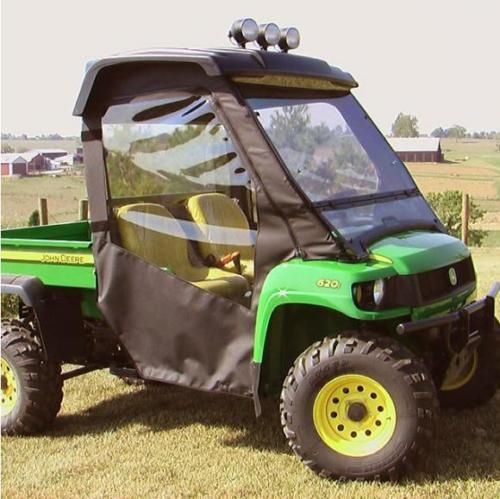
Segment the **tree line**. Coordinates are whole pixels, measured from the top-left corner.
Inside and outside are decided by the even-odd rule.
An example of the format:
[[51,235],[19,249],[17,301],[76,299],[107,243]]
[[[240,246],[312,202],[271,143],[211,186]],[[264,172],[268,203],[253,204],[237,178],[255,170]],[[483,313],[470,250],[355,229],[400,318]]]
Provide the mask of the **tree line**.
[[[448,128],[438,127],[433,130],[430,135],[437,138],[452,138],[459,139],[463,138],[488,139],[500,140],[500,132],[496,131],[482,131],[470,132],[464,127],[458,124],[456,124]],[[419,137],[418,119],[414,116],[410,114],[399,113],[391,127],[392,136],[397,137]]]
[[1,135],[1,140],[79,140],[79,137],[75,136],[63,136],[57,133],[42,134],[33,136],[26,134],[17,134],[2,132]]

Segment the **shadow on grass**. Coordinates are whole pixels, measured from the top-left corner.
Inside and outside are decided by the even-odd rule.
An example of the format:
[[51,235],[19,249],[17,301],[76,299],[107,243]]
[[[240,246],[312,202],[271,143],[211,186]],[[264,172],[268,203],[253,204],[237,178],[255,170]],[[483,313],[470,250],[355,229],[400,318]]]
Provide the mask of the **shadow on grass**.
[[147,387],[125,388],[126,392],[100,402],[79,413],[73,414],[63,414],[58,417],[53,428],[48,435],[52,437],[67,437],[102,433],[116,430],[123,427],[139,425],[152,432],[183,428],[196,424],[200,424],[209,427],[224,427],[235,431],[234,436],[224,441],[224,444],[232,446],[247,446],[256,449],[282,452],[289,449],[283,437],[279,420],[278,402],[274,400],[263,400],[264,416],[256,420],[252,400],[228,395],[207,393],[169,385],[161,386],[152,385]]
[[[109,432],[132,426],[142,427],[143,431],[160,432],[197,425],[229,429],[233,435],[222,439],[221,444],[234,447],[243,447],[277,453],[291,453],[282,433],[279,419],[278,402],[274,400],[263,400],[264,415],[260,419],[255,419],[252,400],[225,395],[205,393],[173,386],[144,388],[123,388],[127,392],[102,401],[79,413],[59,416],[49,436],[54,437],[72,437]],[[496,397],[486,405],[477,409],[458,412],[446,412],[441,415],[437,435],[429,461],[424,470],[416,473],[400,484],[422,484],[430,481],[441,482],[458,479],[500,480],[500,420],[498,416],[500,409],[500,392]]]

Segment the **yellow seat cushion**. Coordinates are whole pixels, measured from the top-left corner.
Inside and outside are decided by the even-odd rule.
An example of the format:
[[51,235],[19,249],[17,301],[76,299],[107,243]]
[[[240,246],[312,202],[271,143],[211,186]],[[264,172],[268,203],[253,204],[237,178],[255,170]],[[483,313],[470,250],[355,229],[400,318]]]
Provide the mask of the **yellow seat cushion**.
[[[236,203],[226,195],[218,193],[208,193],[193,196],[188,199],[186,207],[192,218],[204,236],[204,240],[198,243],[202,257],[206,259],[212,255],[218,259],[235,252],[239,252],[243,274],[248,280],[253,281],[254,273],[254,248],[251,231],[246,216]],[[231,263],[224,268],[236,273],[236,267]]]
[[120,237],[124,248],[150,263],[163,268],[167,268],[179,277],[199,287],[218,294],[229,297],[243,294],[249,289],[246,280],[242,277],[221,269],[212,268],[204,266],[194,266],[188,258],[188,243],[183,228],[177,219],[162,205],[150,203],[137,203],[123,206],[118,209],[116,215]]

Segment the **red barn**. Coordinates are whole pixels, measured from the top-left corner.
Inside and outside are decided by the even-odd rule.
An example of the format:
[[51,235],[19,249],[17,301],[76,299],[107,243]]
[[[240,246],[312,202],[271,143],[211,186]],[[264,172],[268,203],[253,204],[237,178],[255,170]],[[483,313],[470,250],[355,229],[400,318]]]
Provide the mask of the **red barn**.
[[29,151],[19,154],[24,159],[25,159],[28,165],[28,172],[31,173],[39,172],[48,169],[48,160],[46,160],[42,154],[36,151]]
[[1,156],[1,175],[4,176],[20,175],[24,176],[28,174],[28,164],[26,160],[20,154],[14,153],[2,153]]
[[443,162],[443,157],[439,138],[429,137],[401,138],[394,138],[387,138],[391,146],[403,162]]

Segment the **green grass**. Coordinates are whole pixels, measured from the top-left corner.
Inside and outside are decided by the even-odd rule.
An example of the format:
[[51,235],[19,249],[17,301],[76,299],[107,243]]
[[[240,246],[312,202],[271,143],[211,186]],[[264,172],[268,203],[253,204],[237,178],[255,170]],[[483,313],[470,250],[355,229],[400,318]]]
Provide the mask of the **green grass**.
[[73,176],[66,175],[58,177],[44,176],[38,177],[2,178],[2,194],[1,198],[2,218],[2,228],[21,226],[26,224],[30,215],[38,206],[38,197],[44,197],[48,199],[49,223],[57,223],[76,220],[78,215],[78,206],[79,200],[87,197],[86,193],[85,178],[81,176]]
[[[104,371],[67,381],[65,385],[65,397],[62,410],[53,428],[44,437],[2,437],[2,496],[8,498],[118,497],[123,498],[148,497],[309,497],[410,498],[460,497],[497,498],[500,492],[500,393],[484,407],[461,412],[445,412],[439,421],[438,434],[428,467],[399,484],[331,482],[317,477],[298,461],[285,443],[278,420],[276,403],[266,400],[264,417],[254,420],[252,402],[234,397],[201,393],[175,387],[147,389],[127,386]],[[484,249],[473,250],[478,273],[480,294],[484,293],[493,277],[500,274],[500,249]]]
[[494,248],[500,247],[500,230],[490,230],[492,231],[488,231],[486,236],[484,240],[483,241],[482,246],[487,247],[496,247]]

